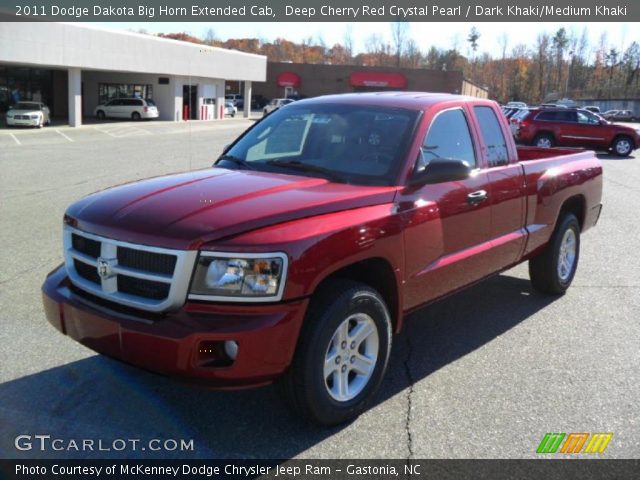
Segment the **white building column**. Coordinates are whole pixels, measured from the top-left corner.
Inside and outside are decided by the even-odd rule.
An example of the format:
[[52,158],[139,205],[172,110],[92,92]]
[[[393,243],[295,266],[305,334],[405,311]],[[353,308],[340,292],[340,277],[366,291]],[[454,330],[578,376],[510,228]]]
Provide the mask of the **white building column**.
[[82,125],[82,93],[81,70],[80,68],[68,68],[68,117],[69,125],[73,127],[77,127]]
[[252,85],[252,81],[244,81],[244,103],[243,114],[244,118],[249,118],[251,111],[251,107]]

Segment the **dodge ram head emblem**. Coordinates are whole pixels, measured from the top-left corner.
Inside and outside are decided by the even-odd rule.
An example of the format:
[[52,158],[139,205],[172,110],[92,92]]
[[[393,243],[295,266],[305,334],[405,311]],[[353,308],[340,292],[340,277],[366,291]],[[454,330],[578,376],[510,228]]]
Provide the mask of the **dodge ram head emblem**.
[[97,263],[97,272],[100,278],[103,279],[108,279],[112,274],[111,266],[108,260],[107,260],[103,258],[98,258]]

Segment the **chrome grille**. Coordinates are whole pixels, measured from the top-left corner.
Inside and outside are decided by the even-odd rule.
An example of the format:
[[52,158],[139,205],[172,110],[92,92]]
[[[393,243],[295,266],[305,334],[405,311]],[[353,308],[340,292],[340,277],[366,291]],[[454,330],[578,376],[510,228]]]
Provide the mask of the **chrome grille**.
[[184,303],[197,252],[161,248],[124,242],[92,234],[65,225],[64,234],[65,264],[70,279],[75,286],[91,294],[122,305],[154,312],[159,312],[179,307]]
[[176,260],[176,256],[172,255],[150,252],[119,246],[117,252],[118,264],[127,267],[159,274],[172,275],[175,268]]

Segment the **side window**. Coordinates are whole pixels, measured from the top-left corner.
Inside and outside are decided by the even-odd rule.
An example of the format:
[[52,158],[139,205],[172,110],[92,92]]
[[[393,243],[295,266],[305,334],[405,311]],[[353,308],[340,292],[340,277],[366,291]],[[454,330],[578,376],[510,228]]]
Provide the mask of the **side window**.
[[465,115],[461,109],[453,109],[441,113],[436,116],[431,125],[422,147],[422,161],[425,167],[432,158],[450,158],[464,160],[474,169],[476,165],[475,153],[468,124]]
[[578,122],[578,118],[576,112],[574,111],[559,111],[561,112],[556,112],[557,118],[558,121],[576,123]]
[[536,120],[551,121],[556,120],[555,112],[545,111],[547,112],[540,112],[536,118]]
[[490,167],[509,164],[508,155],[507,144],[498,120],[492,108],[483,106],[478,106],[473,108],[479,123],[482,137],[487,148],[487,160]]
[[581,124],[588,124],[595,125],[599,124],[599,121],[596,116],[591,113],[586,111],[582,112],[578,111],[580,112],[577,112],[578,122]]

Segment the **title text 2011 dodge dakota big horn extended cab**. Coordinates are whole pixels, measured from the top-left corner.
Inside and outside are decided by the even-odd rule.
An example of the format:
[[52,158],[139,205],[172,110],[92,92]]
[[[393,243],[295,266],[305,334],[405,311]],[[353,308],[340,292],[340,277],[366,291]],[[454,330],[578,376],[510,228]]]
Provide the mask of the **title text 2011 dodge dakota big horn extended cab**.
[[292,103],[260,120],[224,151],[214,168],[136,182],[92,194],[69,207],[64,219],[64,264],[48,275],[43,287],[46,317],[57,329],[98,352],[151,371],[221,387],[260,385],[276,379],[296,410],[317,423],[334,424],[356,416],[365,409],[384,376],[394,333],[400,331],[406,313],[528,259],[534,288],[559,295],[569,287],[577,267],[581,233],[596,224],[601,208],[602,166],[593,153],[516,146],[495,102],[449,95],[402,92],[329,96]]

